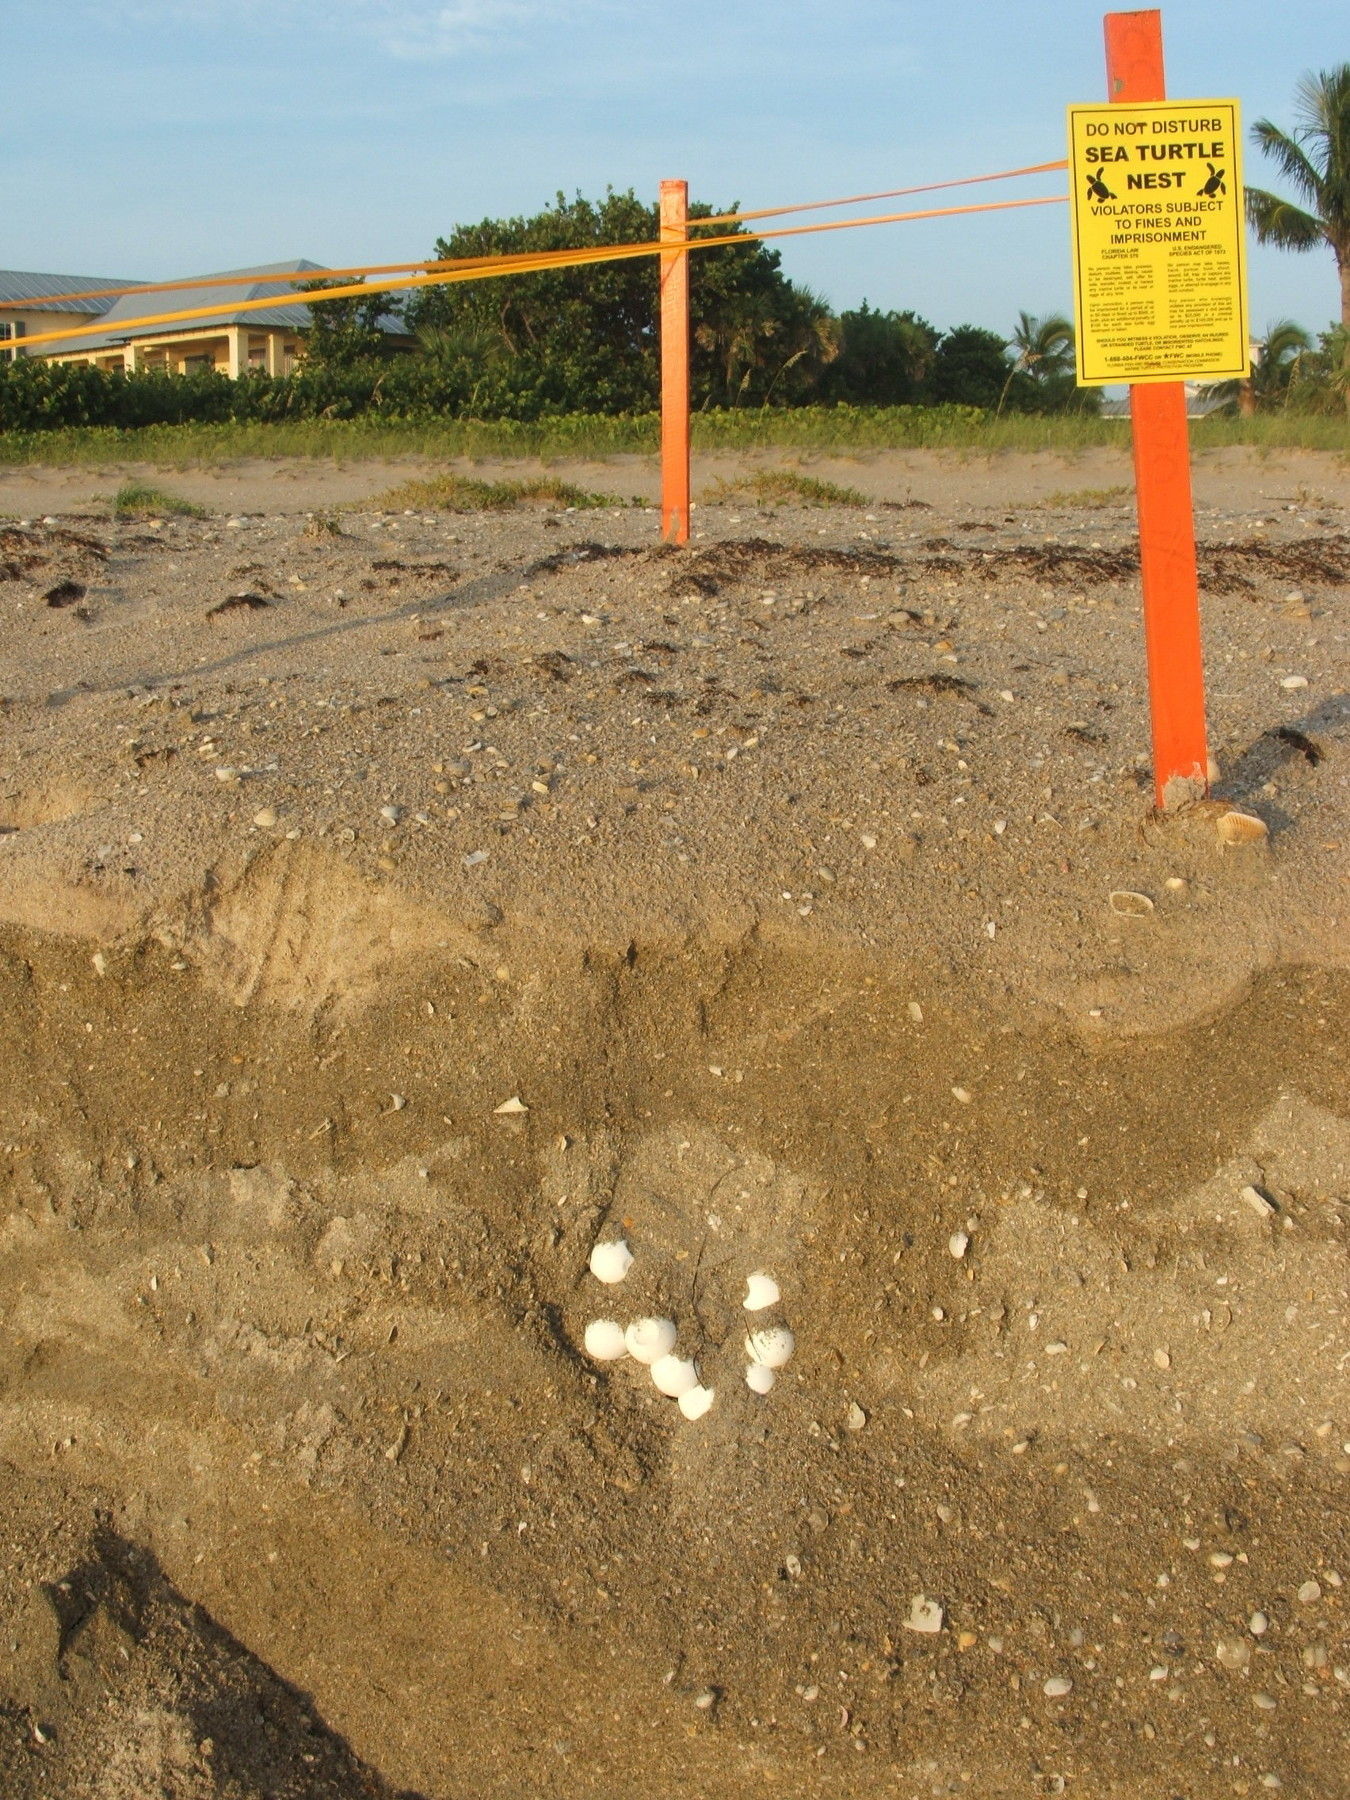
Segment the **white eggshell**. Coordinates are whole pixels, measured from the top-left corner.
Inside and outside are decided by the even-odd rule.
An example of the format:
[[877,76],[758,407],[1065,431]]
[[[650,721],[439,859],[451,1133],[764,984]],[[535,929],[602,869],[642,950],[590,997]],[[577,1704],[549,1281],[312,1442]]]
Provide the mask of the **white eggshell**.
[[658,1358],[651,1366],[652,1381],[661,1393],[677,1399],[699,1385],[695,1363],[670,1352]]
[[702,1417],[709,1411],[713,1404],[715,1396],[715,1390],[701,1385],[696,1385],[678,1397],[679,1410],[686,1419],[692,1421]]
[[625,1333],[626,1346],[630,1355],[640,1362],[652,1365],[673,1350],[677,1336],[677,1327],[671,1320],[647,1317],[639,1319],[630,1324]]
[[746,1368],[745,1379],[748,1387],[757,1394],[763,1395],[768,1393],[775,1384],[777,1377],[774,1369],[763,1364],[752,1363]]
[[746,1350],[751,1362],[772,1369],[783,1367],[792,1356],[795,1346],[795,1337],[789,1328],[780,1326],[761,1328],[750,1332],[746,1339]]
[[613,1240],[597,1243],[592,1249],[589,1265],[591,1272],[601,1282],[612,1285],[621,1282],[626,1276],[635,1260],[625,1240]]
[[584,1347],[589,1355],[599,1361],[615,1360],[628,1354],[624,1330],[618,1322],[606,1319],[594,1319],[587,1324],[584,1335]]
[[781,1297],[781,1292],[778,1284],[771,1275],[763,1271],[757,1271],[747,1278],[747,1292],[742,1304],[745,1311],[756,1312],[764,1310],[777,1304]]

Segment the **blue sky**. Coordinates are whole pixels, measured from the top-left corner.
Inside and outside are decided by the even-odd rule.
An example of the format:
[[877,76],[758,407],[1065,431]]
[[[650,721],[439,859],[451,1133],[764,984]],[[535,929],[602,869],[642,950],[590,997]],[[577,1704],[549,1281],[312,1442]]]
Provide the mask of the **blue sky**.
[[[165,278],[301,255],[336,264],[420,257],[456,222],[537,210],[559,189],[597,195],[607,183],[653,196],[661,176],[688,176],[695,198],[758,207],[964,175],[1063,156],[1065,104],[1104,95],[1101,7],[1074,0],[914,5],[904,0],[456,0],[49,0],[44,4],[4,6],[0,146],[7,195],[0,264],[14,268]],[[837,306],[912,307],[943,327],[967,320],[1006,331],[1019,310],[1068,309],[1067,220],[1059,207],[827,235],[785,245],[784,268]],[[1350,57],[1342,0],[1176,0],[1163,8],[1171,95],[1240,98],[1247,121],[1265,115],[1289,125],[1297,76]],[[1286,315],[1322,327],[1339,308],[1331,252],[1299,257],[1253,248],[1252,327]],[[1062,191],[1063,176],[1009,185],[1009,193]],[[1247,179],[1269,179],[1249,155]]]

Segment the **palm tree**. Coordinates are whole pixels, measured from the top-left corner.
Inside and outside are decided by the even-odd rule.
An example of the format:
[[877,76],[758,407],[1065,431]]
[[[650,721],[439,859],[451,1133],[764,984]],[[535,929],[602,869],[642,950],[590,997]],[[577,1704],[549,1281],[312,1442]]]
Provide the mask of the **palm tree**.
[[1290,134],[1263,118],[1252,127],[1252,140],[1274,163],[1305,204],[1301,206],[1260,188],[1246,188],[1247,215],[1260,241],[1301,252],[1327,242],[1336,260],[1340,283],[1342,328],[1350,332],[1350,63],[1302,76],[1296,91],[1296,126]]
[[1247,378],[1206,385],[1202,391],[1207,398],[1237,405],[1238,411],[1244,415],[1281,408],[1288,403],[1291,387],[1301,379],[1303,360],[1312,351],[1312,339],[1306,331],[1291,319],[1281,319],[1268,326],[1265,336],[1256,348],[1251,375]]
[[1025,373],[1038,383],[1049,377],[1068,373],[1073,368],[1075,337],[1072,322],[1060,315],[1052,314],[1038,319],[1022,310],[1008,346],[1017,352],[999,398],[996,415],[1001,412],[1013,380],[1018,373]]

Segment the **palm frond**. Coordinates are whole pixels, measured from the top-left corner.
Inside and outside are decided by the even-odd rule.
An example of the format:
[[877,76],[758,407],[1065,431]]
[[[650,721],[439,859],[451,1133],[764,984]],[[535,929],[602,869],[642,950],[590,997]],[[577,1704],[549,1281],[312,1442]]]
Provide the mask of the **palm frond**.
[[1342,63],[1327,70],[1306,72],[1298,81],[1295,91],[1301,126],[1307,128],[1326,129],[1341,107],[1350,101],[1350,63]]
[[1327,153],[1323,179],[1334,186],[1343,186],[1350,174],[1350,63],[1343,63],[1328,70],[1304,73],[1295,89],[1299,123],[1296,135],[1299,141],[1318,141],[1325,145]]
[[1268,325],[1262,343],[1262,361],[1273,366],[1281,365],[1297,355],[1309,351],[1312,347],[1312,340],[1308,332],[1295,321],[1287,318],[1282,318]]
[[1314,248],[1326,239],[1326,229],[1320,219],[1276,195],[1264,190],[1248,187],[1245,191],[1248,219],[1259,240],[1286,249],[1303,251]]
[[1251,139],[1276,165],[1280,173],[1305,199],[1316,205],[1321,199],[1326,173],[1317,167],[1299,142],[1268,120],[1260,119],[1251,128]]

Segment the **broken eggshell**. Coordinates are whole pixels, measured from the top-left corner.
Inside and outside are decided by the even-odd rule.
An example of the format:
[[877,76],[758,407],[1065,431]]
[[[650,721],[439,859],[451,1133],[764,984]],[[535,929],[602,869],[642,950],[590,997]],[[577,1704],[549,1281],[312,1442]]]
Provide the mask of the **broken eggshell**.
[[777,1377],[774,1369],[763,1364],[751,1362],[747,1367],[745,1373],[746,1384],[755,1393],[761,1395],[767,1394],[775,1384]]
[[677,1326],[669,1319],[645,1317],[634,1321],[628,1326],[625,1335],[626,1346],[630,1355],[643,1364],[652,1365],[673,1351],[677,1336]]
[[590,1272],[600,1281],[609,1285],[617,1284],[625,1278],[635,1259],[626,1242],[621,1239],[597,1243],[593,1248],[589,1261]]
[[747,1277],[747,1292],[742,1304],[745,1311],[754,1312],[765,1310],[777,1304],[781,1297],[781,1291],[775,1279],[765,1271],[756,1271]]
[[667,1352],[651,1364],[651,1372],[653,1383],[661,1393],[676,1399],[696,1388],[699,1384],[695,1362]]
[[715,1396],[715,1390],[701,1385],[696,1385],[678,1397],[677,1404],[682,1415],[688,1420],[693,1421],[703,1416],[711,1409]]
[[746,1352],[752,1363],[771,1369],[776,1369],[786,1364],[795,1350],[795,1337],[788,1327],[779,1326],[759,1328],[748,1333],[745,1342]]
[[618,1322],[606,1319],[596,1319],[589,1322],[585,1329],[583,1341],[587,1353],[597,1361],[617,1360],[627,1354],[624,1329]]

